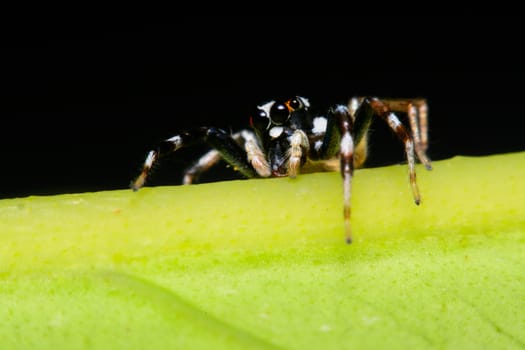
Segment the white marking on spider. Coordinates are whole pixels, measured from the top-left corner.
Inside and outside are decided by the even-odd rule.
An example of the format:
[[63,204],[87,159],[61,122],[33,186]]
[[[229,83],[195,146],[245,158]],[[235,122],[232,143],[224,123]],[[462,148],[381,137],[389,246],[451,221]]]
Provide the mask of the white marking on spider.
[[341,153],[346,154],[353,154],[354,147],[353,140],[350,134],[348,132],[344,134],[341,140],[340,149]]
[[390,113],[388,116],[387,120],[389,125],[395,130],[396,128],[401,127],[401,123],[400,121],[394,113]]
[[271,101],[259,106],[258,107],[258,108],[264,111],[267,117],[268,121],[267,129],[270,128],[271,124],[270,113],[271,108],[275,103],[275,101]]
[[269,130],[269,134],[273,139],[277,138],[281,135],[284,130],[284,128],[280,126],[276,126],[274,127],[273,127]]
[[302,101],[303,105],[307,108],[310,107],[310,103],[308,99],[303,97],[297,97]]
[[313,125],[312,132],[315,134],[322,134],[326,132],[327,126],[327,119],[324,117],[317,117],[313,119]]
[[317,140],[316,142],[315,140],[314,147],[314,148],[316,151],[320,151],[321,148],[323,144],[323,141],[321,140]]
[[352,117],[355,119],[355,114],[360,105],[359,101],[356,97],[352,97],[349,103],[349,111]]
[[175,150],[179,149],[182,145],[183,141],[180,135],[178,135],[173,137],[172,137],[166,140],[167,141],[172,142],[175,146]]
[[144,165],[149,168],[153,166],[152,165],[156,158],[156,152],[154,151],[150,151],[147,156],[146,161],[145,159]]

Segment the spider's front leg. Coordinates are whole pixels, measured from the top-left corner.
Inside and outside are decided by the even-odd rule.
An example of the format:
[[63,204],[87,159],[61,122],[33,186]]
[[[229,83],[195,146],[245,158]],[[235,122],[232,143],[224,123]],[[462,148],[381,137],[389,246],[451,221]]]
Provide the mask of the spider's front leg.
[[[150,172],[155,163],[164,157],[182,148],[204,142],[214,149],[208,153],[209,157],[208,162],[212,163],[218,160],[216,152],[228,163],[246,177],[253,177],[257,176],[257,172],[248,160],[246,152],[234,138],[222,129],[210,127],[203,127],[186,131],[160,142],[156,149],[149,152],[143,165],[141,173],[131,184],[131,188],[135,191],[144,186]],[[193,171],[199,173],[210,165],[201,158],[202,162],[201,167],[197,164],[193,166]]]
[[[242,130],[233,134],[232,137],[239,145],[243,146],[246,153],[246,158],[260,177],[267,177],[271,175],[270,168],[264,154],[254,133],[249,130]],[[209,169],[220,160],[224,158],[217,149],[212,149],[202,156],[188,168],[184,171],[183,184],[188,185],[197,181],[201,174]],[[229,163],[234,167],[237,165]],[[247,177],[252,177],[251,175]]]
[[344,201],[343,210],[346,243],[352,243],[352,233],[350,220],[351,214],[351,189],[353,173],[354,172],[355,148],[359,143],[355,141],[353,136],[354,130],[354,124],[353,111],[346,106],[342,105],[338,105],[330,109],[327,116],[327,124],[323,139],[319,147],[313,149],[317,152],[313,154],[315,158],[327,160],[339,154],[340,168],[340,172],[343,179],[343,191]]

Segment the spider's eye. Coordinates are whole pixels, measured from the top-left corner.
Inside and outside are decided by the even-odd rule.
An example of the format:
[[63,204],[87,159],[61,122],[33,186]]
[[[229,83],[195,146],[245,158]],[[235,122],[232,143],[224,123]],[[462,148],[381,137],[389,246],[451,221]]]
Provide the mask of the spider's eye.
[[288,107],[292,110],[294,111],[299,109],[302,108],[303,104],[302,103],[298,98],[293,98],[288,101],[287,102]]
[[290,117],[290,113],[286,105],[281,103],[276,103],[272,105],[270,112],[270,117],[273,123],[278,125],[282,124]]
[[269,123],[269,118],[267,114],[264,110],[258,109],[257,110],[252,117],[251,115],[250,118],[250,124],[252,128],[262,130],[266,129]]

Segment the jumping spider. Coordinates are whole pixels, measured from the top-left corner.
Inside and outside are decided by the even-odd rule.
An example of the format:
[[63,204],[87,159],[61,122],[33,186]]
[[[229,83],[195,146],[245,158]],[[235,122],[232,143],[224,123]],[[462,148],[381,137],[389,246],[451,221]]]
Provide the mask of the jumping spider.
[[[343,180],[343,202],[344,227],[347,244],[352,241],[350,220],[351,184],[354,169],[362,166],[367,156],[367,132],[373,117],[378,117],[386,122],[390,128],[404,145],[409,171],[409,180],[415,203],[420,204],[420,196],[416,180],[415,163],[417,158],[430,171],[431,163],[425,153],[428,145],[427,130],[427,105],[425,99],[379,99],[375,97],[353,97],[347,105],[336,105],[328,110],[325,116],[312,115],[308,99],[297,96],[285,101],[271,101],[257,107],[256,112],[250,118],[251,128],[231,134],[221,129],[213,127],[200,127],[182,132],[161,142],[156,149],[149,152],[143,165],[141,173],[131,184],[132,189],[136,191],[143,186],[152,167],[160,158],[187,146],[204,142],[212,148],[185,171],[183,183],[188,184],[194,183],[200,175],[222,158],[247,178],[288,176],[294,178],[300,173],[340,170]],[[407,113],[410,127],[409,132],[393,112]]]

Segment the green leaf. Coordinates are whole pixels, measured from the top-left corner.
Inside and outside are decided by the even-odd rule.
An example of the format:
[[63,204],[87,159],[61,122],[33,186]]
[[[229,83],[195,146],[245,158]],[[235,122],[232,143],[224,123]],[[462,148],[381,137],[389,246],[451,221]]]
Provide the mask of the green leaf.
[[344,244],[341,176],[337,173],[308,174],[294,179],[284,178],[231,181],[201,185],[145,188],[137,192],[124,190],[0,200],[0,349],[256,349],[478,349],[482,348],[525,349],[525,152],[476,158],[461,157],[435,162],[431,172],[417,166],[422,202],[418,207],[413,203],[405,165],[356,170],[353,183],[352,214],[354,244]]

